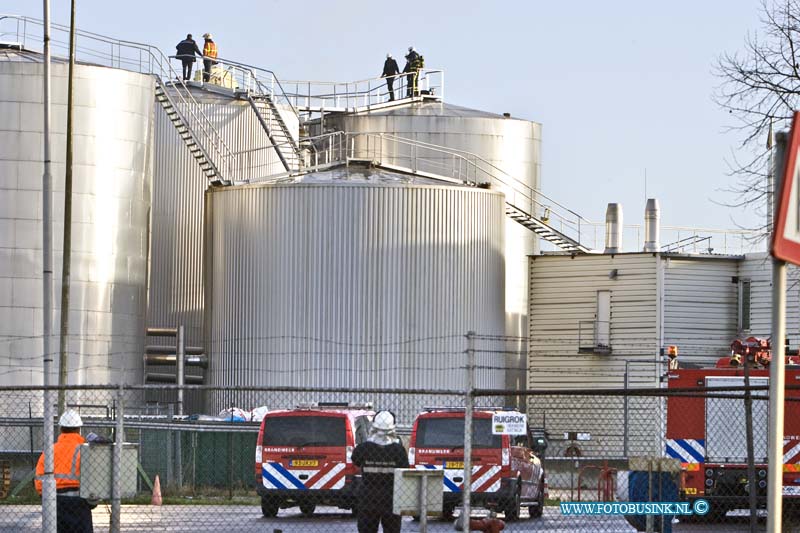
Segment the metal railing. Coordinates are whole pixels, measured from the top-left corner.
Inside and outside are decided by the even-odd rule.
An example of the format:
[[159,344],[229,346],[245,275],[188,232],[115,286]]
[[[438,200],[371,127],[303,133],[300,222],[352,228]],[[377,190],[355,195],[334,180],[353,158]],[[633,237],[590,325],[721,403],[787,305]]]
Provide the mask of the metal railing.
[[[386,78],[378,77],[347,82],[285,80],[284,85],[288,90],[288,97],[298,109],[313,112],[336,111],[353,111],[390,102],[390,94],[387,88]],[[444,71],[440,69],[420,69],[417,84],[417,93],[421,96],[428,96],[440,99],[444,98]],[[393,90],[397,100],[407,98],[410,73],[391,76],[395,81]]]
[[[709,254],[740,255],[747,253],[763,252],[765,248],[761,233],[755,230],[739,229],[726,229],[680,226],[660,225],[660,241],[672,244],[661,245],[661,252]],[[645,233],[643,224],[624,224],[623,229],[623,250],[628,251],[639,251],[643,250]],[[604,246],[605,230],[605,223],[592,221],[586,223],[583,235],[583,244],[597,250],[602,250]]]

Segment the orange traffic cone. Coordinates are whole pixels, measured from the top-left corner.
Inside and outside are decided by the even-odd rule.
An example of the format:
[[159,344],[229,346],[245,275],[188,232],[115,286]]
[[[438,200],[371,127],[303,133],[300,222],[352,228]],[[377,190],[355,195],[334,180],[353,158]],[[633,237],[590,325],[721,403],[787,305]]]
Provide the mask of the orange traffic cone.
[[160,506],[162,505],[162,499],[160,483],[159,476],[156,474],[153,490],[151,501],[151,505]]

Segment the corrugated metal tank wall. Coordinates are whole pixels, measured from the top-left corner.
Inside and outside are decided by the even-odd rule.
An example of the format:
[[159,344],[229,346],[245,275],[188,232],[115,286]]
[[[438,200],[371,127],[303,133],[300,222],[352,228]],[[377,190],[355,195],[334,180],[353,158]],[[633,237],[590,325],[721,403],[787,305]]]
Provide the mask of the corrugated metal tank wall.
[[[496,336],[504,331],[503,196],[497,193],[473,188],[409,185],[366,185],[340,181],[330,183],[251,186],[212,190],[208,194],[208,324],[211,359],[210,382],[217,386],[249,385],[456,389],[464,388],[465,335],[469,329]],[[477,375],[479,387],[503,387],[503,355],[480,353],[477,362],[487,368]],[[218,407],[249,402],[240,394],[235,398],[222,395],[215,400]],[[420,407],[408,399],[408,416]]]
[[[68,384],[141,383],[144,321],[145,317],[149,219],[152,168],[151,153],[154,86],[151,77],[125,71],[78,64],[75,71],[74,172],[69,357]],[[43,138],[42,91],[43,68],[40,55],[21,51],[17,56],[5,54],[0,66],[0,234],[0,385],[42,384],[42,248],[41,199]],[[52,66],[53,254],[54,351],[58,350],[62,259],[65,155],[67,64],[56,60]]]
[[[351,132],[381,132],[477,154],[534,189],[541,189],[541,124],[444,103],[424,103],[396,107],[374,112],[325,116],[325,131],[340,130]],[[532,232],[510,219],[505,220],[506,250],[506,336],[525,337],[528,333],[528,284],[527,255],[539,254],[539,241]],[[508,343],[506,349],[517,349],[521,355],[509,355],[506,365],[518,368],[518,372],[508,372],[507,387],[525,387],[525,358],[526,348],[524,343]]]
[[[156,104],[153,191],[153,224],[150,289],[147,322],[149,327],[176,326],[182,324],[186,327],[186,345],[203,345],[203,227],[204,193],[208,185],[204,175],[160,105]],[[265,146],[269,140],[247,102],[197,89],[192,89],[201,111],[211,119],[232,151],[242,152]],[[283,171],[280,161],[273,150],[260,150],[244,157],[243,175],[254,179],[265,174]],[[296,136],[298,128],[297,117],[288,110],[281,109],[283,119]],[[191,398],[187,398],[188,408],[197,410],[202,407]],[[187,374],[197,374],[200,370],[189,368]],[[151,344],[163,344],[164,340],[152,339]]]

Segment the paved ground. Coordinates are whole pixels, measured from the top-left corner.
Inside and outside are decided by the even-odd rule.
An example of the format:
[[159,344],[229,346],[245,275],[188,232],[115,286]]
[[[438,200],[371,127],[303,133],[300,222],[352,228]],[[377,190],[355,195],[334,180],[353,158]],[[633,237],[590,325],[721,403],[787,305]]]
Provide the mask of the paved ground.
[[[356,532],[355,520],[349,513],[331,508],[322,508],[311,518],[304,518],[296,508],[284,510],[274,519],[265,519],[257,506],[197,506],[183,505],[162,507],[142,506],[124,506],[122,519],[123,531],[133,533],[156,531],[204,533],[322,533]],[[611,533],[632,533],[636,531],[621,517],[563,517],[557,507],[546,507],[544,516],[539,519],[529,519],[525,513],[521,521],[508,523],[505,532],[535,532],[544,531],[556,533],[590,532]],[[0,506],[0,530],[4,533],[26,533],[41,531],[41,519],[39,506]],[[749,532],[748,516],[740,514],[726,518],[725,524],[689,524],[677,523],[673,525],[673,533],[730,532]],[[94,512],[95,533],[108,532],[109,514],[107,506],[99,506]],[[427,529],[432,533],[454,532],[452,522],[432,521]],[[402,531],[408,533],[420,531],[419,523],[405,517]],[[762,519],[758,529],[764,531],[765,523]]]

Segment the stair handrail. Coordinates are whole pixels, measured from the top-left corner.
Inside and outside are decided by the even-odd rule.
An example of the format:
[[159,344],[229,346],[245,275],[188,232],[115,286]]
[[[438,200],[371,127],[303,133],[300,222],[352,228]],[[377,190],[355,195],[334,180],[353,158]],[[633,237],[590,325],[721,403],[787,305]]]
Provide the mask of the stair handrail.
[[[197,121],[202,133],[212,141],[210,145],[219,157],[219,161],[213,162],[217,168],[223,163],[223,178],[231,179],[237,175],[236,162],[233,158],[233,153],[213,123],[203,111],[179,73],[172,66],[167,56],[158,48],[150,44],[113,38],[84,30],[75,30],[77,36],[110,46],[108,53],[77,45],[81,42],[76,42],[76,52],[95,59],[106,60],[110,64],[102,65],[159,77],[160,82],[167,88],[167,82],[179,90],[175,91],[189,114]],[[42,20],[26,16],[4,14],[0,16],[0,24],[7,20],[17,21],[16,38],[25,49],[35,49],[26,47],[28,37],[28,24],[45,27]],[[123,49],[138,51],[138,60],[122,56]],[[69,33],[69,27],[51,22],[51,28],[61,32]],[[51,44],[67,44],[56,39],[51,32]],[[11,35],[11,31],[0,34]],[[188,128],[196,124],[187,124]]]
[[[469,186],[488,185],[504,193],[509,206],[579,244],[582,226],[590,222],[585,218],[516,178],[485,159],[472,153],[385,133],[365,132],[330,132],[310,139],[317,148],[320,160],[327,164],[331,161],[347,162],[354,159],[378,163],[389,168],[395,168],[431,178],[457,182]],[[405,146],[410,153],[401,155],[398,149],[384,151],[386,141]],[[436,157],[424,157],[433,153]],[[569,237],[570,232],[577,236]]]
[[[386,86],[386,77],[375,77],[345,82],[310,80],[284,80],[283,84],[291,89],[286,95],[294,100],[295,106],[299,108],[314,109],[345,108],[350,109],[363,108],[382,103],[388,98],[388,90],[384,90]],[[418,86],[420,91],[428,91],[438,98],[444,99],[444,69],[431,69],[419,70]],[[403,93],[406,88],[403,83],[410,73],[402,73],[390,77],[400,81],[394,88],[395,92],[399,91]],[[343,101],[345,105],[337,105]]]

